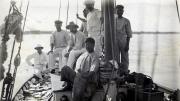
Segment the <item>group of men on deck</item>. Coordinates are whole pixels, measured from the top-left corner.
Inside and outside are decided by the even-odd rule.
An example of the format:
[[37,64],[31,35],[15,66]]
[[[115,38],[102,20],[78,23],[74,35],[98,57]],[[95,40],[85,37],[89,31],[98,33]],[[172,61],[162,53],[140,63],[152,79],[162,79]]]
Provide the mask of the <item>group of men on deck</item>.
[[[56,60],[56,58],[59,58],[59,68],[61,72],[61,79],[62,81],[66,81],[66,85],[63,89],[63,90],[67,90],[72,89],[73,93],[73,101],[90,101],[96,89],[97,83],[97,75],[96,75],[99,68],[99,57],[102,50],[100,39],[103,35],[103,33],[101,33],[102,27],[102,21],[101,12],[97,9],[94,8],[94,5],[95,1],[91,0],[85,0],[84,4],[85,4],[86,8],[83,12],[86,19],[82,19],[77,14],[77,18],[81,20],[83,22],[81,27],[79,31],[78,30],[78,25],[73,22],[70,22],[66,27],[70,32],[61,29],[62,23],[63,22],[58,20],[54,22],[57,30],[53,33],[50,39],[50,41],[52,57],[50,57],[49,68],[53,68],[55,64]],[[128,55],[129,45],[130,39],[132,36],[131,26],[129,20],[123,17],[122,15],[123,15],[124,8],[121,4],[116,6],[116,11],[117,17],[115,18],[116,34],[116,40],[119,54],[120,58],[119,62],[123,65],[125,70],[127,70],[129,65],[129,60]],[[35,54],[27,59],[27,61],[30,61],[34,55],[34,58],[40,58],[42,54],[44,52],[38,51],[43,49],[42,45],[35,48],[38,52],[38,54]],[[30,65],[35,66],[35,64],[33,64],[29,63]],[[35,62],[40,61],[40,59],[39,59]],[[36,63],[37,66],[39,64],[37,63]],[[42,59],[42,61],[46,61],[44,60]]]

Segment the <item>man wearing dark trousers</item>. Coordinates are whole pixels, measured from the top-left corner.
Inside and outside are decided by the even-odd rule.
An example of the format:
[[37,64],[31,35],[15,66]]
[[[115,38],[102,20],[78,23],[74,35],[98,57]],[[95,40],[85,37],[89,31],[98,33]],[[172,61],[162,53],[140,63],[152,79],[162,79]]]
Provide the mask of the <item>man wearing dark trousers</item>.
[[[95,92],[97,84],[97,72],[99,68],[99,61],[98,56],[94,51],[95,40],[92,38],[87,38],[85,42],[86,52],[79,57],[76,63],[76,66],[75,71],[70,68],[71,67],[66,66],[62,68],[61,75],[61,80],[67,82],[67,86],[62,90],[70,90],[71,86],[72,87],[72,95],[73,101],[90,101],[92,97]],[[73,88],[71,85],[73,84]]]

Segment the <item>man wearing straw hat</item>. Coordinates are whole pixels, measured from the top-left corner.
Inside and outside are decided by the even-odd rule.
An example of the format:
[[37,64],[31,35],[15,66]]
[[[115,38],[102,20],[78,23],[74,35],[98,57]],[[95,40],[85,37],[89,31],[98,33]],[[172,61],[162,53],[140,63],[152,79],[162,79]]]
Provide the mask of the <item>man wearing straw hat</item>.
[[53,68],[55,64],[55,61],[58,57],[59,59],[59,69],[61,69],[62,63],[62,51],[67,47],[69,39],[69,35],[67,31],[61,29],[62,23],[62,21],[58,20],[56,20],[55,23],[56,31],[52,33],[52,35],[50,39],[50,41],[51,51],[49,51],[53,53],[51,54],[50,52],[49,57],[49,67],[52,68]]
[[69,25],[66,26],[66,28],[70,30],[70,38],[68,48],[67,46],[66,50],[63,51],[63,60],[65,60],[65,65],[67,61],[67,66],[70,66],[68,67],[73,68],[76,61],[79,56],[84,52],[85,52],[84,43],[85,45],[85,37],[84,33],[81,32],[77,30],[78,26],[78,24],[77,26],[74,22],[70,22]]
[[[47,57],[45,53],[42,51],[43,47],[43,45],[42,47],[39,43],[34,49],[38,52],[36,52],[30,55],[26,58],[26,61],[29,66],[33,66],[34,68],[38,70],[37,74],[41,73],[42,71],[46,70],[47,61]],[[33,58],[34,62],[32,63],[31,61]]]

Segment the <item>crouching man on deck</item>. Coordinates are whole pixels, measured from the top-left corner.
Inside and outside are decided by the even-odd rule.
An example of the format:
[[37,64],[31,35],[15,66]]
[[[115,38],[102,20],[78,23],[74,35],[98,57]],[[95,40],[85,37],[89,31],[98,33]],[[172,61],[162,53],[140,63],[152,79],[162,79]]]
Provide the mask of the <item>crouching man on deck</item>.
[[[69,67],[67,66],[63,67],[61,73],[61,81],[65,81],[67,82],[67,86],[62,90],[70,90],[71,87],[72,89],[73,101],[90,101],[92,97],[96,90],[97,82],[97,73],[99,66],[99,61],[98,56],[94,51],[95,40],[92,38],[87,38],[85,42],[86,52],[81,55],[78,59],[76,63],[76,66],[75,71]],[[72,86],[73,83],[73,88]]]
[[[30,55],[26,58],[26,61],[28,65],[33,67],[39,71],[36,73],[37,76],[42,79],[42,77],[41,72],[45,71],[47,68],[46,69],[47,62],[47,58],[46,54],[42,51],[43,47],[43,45],[42,47],[39,43],[34,49],[38,51]],[[32,58],[34,61],[34,63],[31,62]]]

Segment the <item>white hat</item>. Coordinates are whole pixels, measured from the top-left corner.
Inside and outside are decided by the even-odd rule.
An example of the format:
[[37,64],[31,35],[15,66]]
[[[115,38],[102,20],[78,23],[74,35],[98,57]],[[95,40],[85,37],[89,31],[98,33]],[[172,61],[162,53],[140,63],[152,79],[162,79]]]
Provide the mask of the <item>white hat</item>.
[[38,43],[34,49],[39,49],[37,48],[44,49],[42,48],[44,47],[39,44]]
[[84,3],[84,5],[90,4],[94,4],[96,2],[93,0],[85,0]]

